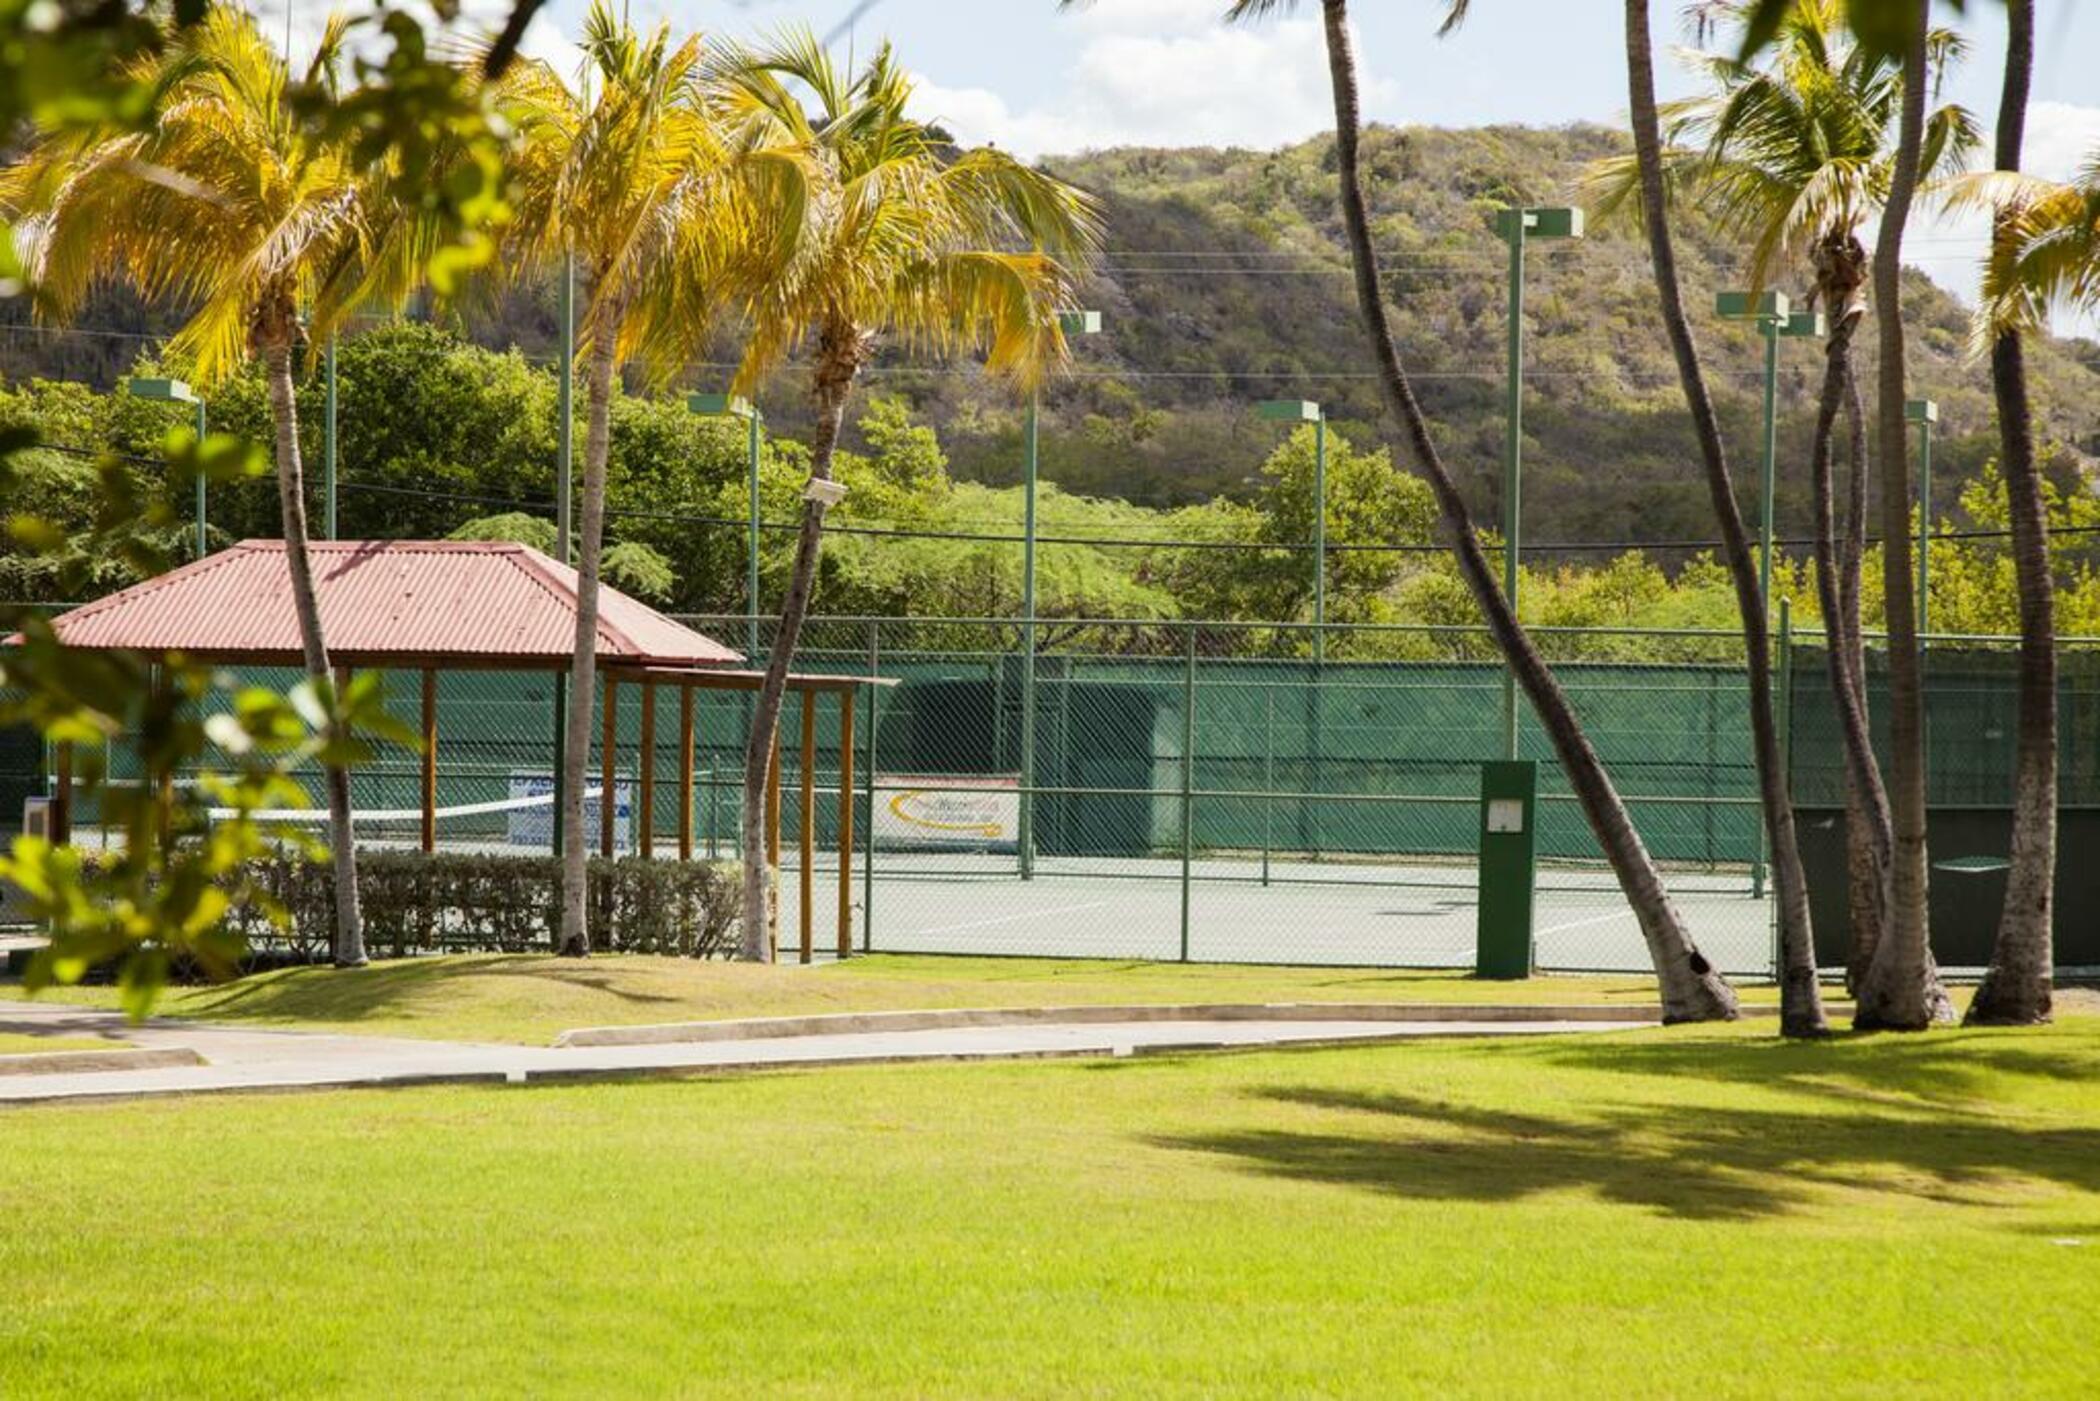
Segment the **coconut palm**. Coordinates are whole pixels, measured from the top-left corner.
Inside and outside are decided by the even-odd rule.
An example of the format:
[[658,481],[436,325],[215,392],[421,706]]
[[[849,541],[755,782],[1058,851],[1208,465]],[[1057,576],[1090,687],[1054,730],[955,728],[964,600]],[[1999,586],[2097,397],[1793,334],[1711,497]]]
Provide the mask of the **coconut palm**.
[[1919,185],[1925,141],[1930,42],[1926,0],[1911,0],[1896,33],[1902,77],[1898,136],[1872,260],[1872,291],[1877,310],[1879,364],[1875,419],[1883,471],[1884,592],[1888,640],[1889,780],[1892,838],[1889,911],[1880,941],[1857,988],[1856,1027],[1919,1031],[1952,1013],[1929,946],[1928,873],[1922,671],[1912,577],[1909,506],[1913,491],[1906,419],[1906,350],[1901,298],[1902,238]]
[[[1867,254],[1858,232],[1886,195],[1892,163],[1888,144],[1902,89],[1896,63],[1850,40],[1840,0],[1793,0],[1780,17],[1768,54],[1756,67],[1729,53],[1695,52],[1691,61],[1713,81],[1712,94],[1655,107],[1652,78],[1635,89],[1636,153],[1598,163],[1587,179],[1600,213],[1608,216],[1632,203],[1656,245],[1664,194],[1693,198],[1723,229],[1747,240],[1752,286],[1768,286],[1786,258],[1805,258],[1813,290],[1809,302],[1827,307],[1831,327],[1811,458],[1818,590],[1826,623],[1827,656],[1845,760],[1855,978],[1871,955],[1885,907],[1891,838],[1886,796],[1867,725],[1858,577],[1864,550],[1865,454],[1853,451],[1843,545],[1838,542],[1831,467],[1838,413],[1852,401],[1854,333],[1864,310]],[[1738,516],[1706,395],[1695,349],[1673,289],[1665,289],[1665,320],[1686,373],[1725,539],[1734,540],[1727,518]],[[1950,103],[1930,116],[1921,169],[1928,176],[1956,165],[1977,140],[1968,112]],[[1790,920],[1785,853],[1773,836],[1781,899],[1781,941],[1794,977],[1812,975],[1805,928]],[[1707,0],[1689,11],[1699,36],[1748,25],[1756,0]],[[1936,77],[1959,52],[1959,40],[1949,31],[1935,31],[1928,46]],[[1740,593],[1752,578],[1750,557],[1729,552]],[[1763,649],[1751,647],[1751,689],[1758,692]],[[1670,258],[1665,247],[1655,252],[1659,270]],[[1644,6],[1640,47],[1648,49]]]
[[748,207],[727,195],[733,168],[709,114],[703,47],[697,36],[673,44],[667,25],[640,35],[600,2],[589,11],[582,34],[582,94],[542,61],[515,61],[495,86],[496,102],[516,133],[511,220],[503,260],[508,277],[541,276],[562,260],[572,260],[581,295],[586,415],[575,643],[558,799],[563,814],[563,903],[556,949],[569,957],[587,955],[585,787],[591,736],[611,398],[615,375],[631,360],[665,373],[684,365],[701,345]]
[[[980,348],[991,371],[1027,386],[1066,356],[1056,314],[1100,237],[1095,207],[1086,195],[993,149],[957,150],[944,133],[909,114],[912,85],[884,45],[859,72],[845,73],[810,33],[790,32],[763,49],[728,52],[719,66],[721,119],[741,151],[757,147],[795,153],[769,167],[764,180],[798,216],[780,221],[770,258],[778,274],[753,286],[744,302],[750,335],[738,382],[747,386],[800,347],[810,348],[815,425],[810,448],[812,483],[828,483],[848,397],[884,335],[937,352]],[[794,563],[749,735],[744,782],[742,955],[758,961],[769,957],[764,849],[766,782],[785,686],[815,582],[826,502],[820,487],[806,499]]]
[[[295,354],[309,335],[326,335],[358,305],[399,299],[412,259],[400,255],[407,217],[385,197],[389,172],[358,167],[346,149],[293,118],[288,65],[239,9],[217,5],[195,25],[175,31],[165,51],[130,75],[159,90],[158,119],[145,131],[88,131],[40,142],[0,183],[0,204],[13,214],[47,314],[68,317],[100,283],[124,280],[149,299],[189,308],[189,318],[168,347],[200,387],[210,388],[252,355],[263,361],[274,422],[275,459],[287,559],[306,670],[325,694],[332,678],[307,551],[306,509],[293,378]],[[365,963],[347,771],[335,762],[325,768],[336,891],[335,961],[346,966]],[[303,79],[310,90],[334,97],[344,25],[332,20]],[[332,747],[343,739],[333,718],[326,723]]]
[[[2028,1024],[2050,1020],[2053,998],[2053,885],[2055,880],[2058,758],[2054,601],[2045,500],[2036,461],[2022,337],[2039,326],[2048,303],[2062,300],[2100,307],[2100,153],[2096,153],[2079,182],[2015,190],[1997,211],[1986,283],[1992,376],[1999,428],[2001,470],[2006,482],[2020,622],[2014,813],[2007,890],[1989,967],[1965,1017],[1974,1024]],[[2032,0],[2008,0],[2008,47],[1996,135],[1996,171],[2017,181],[2033,62]]]
[[[1383,294],[1359,160],[1361,124],[1359,89],[1346,0],[1320,0],[1336,117],[1336,146],[1340,199],[1361,316],[1387,408],[1404,430],[1415,461],[1432,488],[1464,582],[1539,719],[1639,925],[1657,973],[1666,1021],[1687,1021],[1735,1017],[1736,994],[1693,943],[1622,801],[1553,673],[1502,592],[1460,492],[1444,462],[1395,345]],[[1236,0],[1226,11],[1230,20],[1243,21],[1294,8],[1296,0]],[[1447,2],[1445,29],[1462,22],[1467,5]]]

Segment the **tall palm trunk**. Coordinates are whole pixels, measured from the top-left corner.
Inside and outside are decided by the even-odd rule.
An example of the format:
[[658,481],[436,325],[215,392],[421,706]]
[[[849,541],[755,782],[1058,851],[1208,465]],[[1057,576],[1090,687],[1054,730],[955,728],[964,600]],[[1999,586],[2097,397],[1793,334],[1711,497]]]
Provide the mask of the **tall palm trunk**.
[[[303,474],[292,366],[292,348],[297,329],[295,312],[287,299],[259,311],[256,330],[267,377],[275,434],[276,464],[287,565],[306,671],[311,678],[333,685],[309,554]],[[368,963],[362,925],[348,772],[341,764],[328,764],[323,771],[329,809],[331,857],[335,880],[336,929],[332,943],[333,962],[347,968]],[[341,696],[330,707],[325,739],[337,740]]]
[[1863,763],[1862,773],[1871,772],[1871,786],[1863,789],[1851,768],[1846,772],[1848,883],[1854,935],[1846,972],[1846,991],[1855,995],[1886,926],[1893,839],[1886,787],[1879,760],[1873,749],[1861,601],[1866,524],[1869,459],[1863,398],[1848,344],[1841,385],[1847,436],[1847,493],[1843,531],[1836,564],[1839,605],[1837,626],[1843,629],[1842,658],[1859,711],[1860,735],[1847,738],[1847,763]]
[[[772,951],[767,933],[771,891],[765,855],[767,824],[779,820],[767,807],[768,776],[788,678],[811,599],[820,556],[825,503],[806,499],[795,558],[780,621],[772,644],[747,743],[741,835],[743,894],[739,956],[746,961],[769,962]],[[829,481],[847,399],[868,352],[868,338],[858,327],[834,319],[820,331],[814,373],[816,420],[811,446],[811,478]]]
[[1805,877],[1801,864],[1788,778],[1780,751],[1774,712],[1768,608],[1736,496],[1720,430],[1682,299],[1668,222],[1647,0],[1626,0],[1625,21],[1631,124],[1638,166],[1642,215],[1664,322],[1701,451],[1711,502],[1722,532],[1724,560],[1734,587],[1744,638],[1752,741],[1778,908],[1782,1034],[1790,1036],[1822,1036],[1829,1032],[1821,1001]]
[[[1850,227],[1839,225],[1826,231],[1811,250],[1817,300],[1830,318],[1825,375],[1818,406],[1811,456],[1818,597],[1825,620],[1826,651],[1832,697],[1839,717],[1845,800],[1849,912],[1852,937],[1846,972],[1847,991],[1855,990],[1877,944],[1886,914],[1889,856],[1892,844],[1886,793],[1868,719],[1859,585],[1864,546],[1867,458],[1854,362],[1855,332],[1866,311],[1867,252]],[[1835,437],[1841,412],[1847,422],[1848,466],[1847,498],[1840,537],[1834,495]]]
[[[1989,969],[1967,1013],[1968,1022],[1987,1024],[2029,1024],[2049,1021],[2052,1007],[2053,955],[2052,934],[2057,805],[2056,678],[2053,595],[2045,507],[2036,463],[2021,335],[2006,329],[1993,338],[1991,362],[2020,614],[2018,724],[2013,825],[2007,890]],[[2033,58],[2032,0],[2008,0],[2008,49],[1996,138],[1996,166],[2001,171],[2019,170]],[[1994,236],[2002,242],[2011,238],[2007,215],[2000,214]]]
[[1912,577],[1909,507],[1913,488],[1907,441],[1905,339],[1901,297],[1902,240],[1918,183],[1926,94],[1927,0],[1912,0],[1903,55],[1903,90],[1897,148],[1872,263],[1880,359],[1876,417],[1882,472],[1885,610],[1887,615],[1890,731],[1889,789],[1893,838],[1888,922],[1858,993],[1855,1025],[1864,1029],[1920,1030],[1941,1017],[1948,1005],[1929,946],[1927,804],[1921,662]]
[[1732,1018],[1738,1014],[1734,991],[1693,944],[1624,806],[1551,671],[1514,614],[1477,539],[1464,502],[1441,459],[1397,352],[1383,299],[1360,171],[1360,108],[1346,0],[1323,0],[1325,37],[1335,104],[1340,196],[1359,305],[1387,407],[1404,428],[1416,462],[1432,486],[1464,580],[1518,681],[1530,700],[1640,926],[1658,976],[1665,1020],[1675,1022]]
[[[585,794],[593,729],[595,665],[609,435],[610,398],[616,363],[620,309],[610,296],[592,296],[591,352],[586,363],[587,424],[580,533],[578,544],[576,625],[560,789],[564,825],[561,925],[557,948],[562,956],[585,957],[589,951],[587,867],[592,836],[585,824]],[[614,805],[616,791],[603,791],[600,804]]]

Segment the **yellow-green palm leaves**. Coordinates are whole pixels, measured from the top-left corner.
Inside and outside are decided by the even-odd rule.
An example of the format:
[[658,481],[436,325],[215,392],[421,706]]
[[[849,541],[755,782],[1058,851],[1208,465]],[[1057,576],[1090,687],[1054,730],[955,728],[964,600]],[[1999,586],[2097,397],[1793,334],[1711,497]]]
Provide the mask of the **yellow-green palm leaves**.
[[2059,183],[1995,171],[1964,183],[1964,203],[1993,207],[2004,222],[1986,265],[1983,292],[1988,325],[2023,330],[2040,330],[2052,305],[2075,311],[2100,311],[2100,150],[2095,150],[2071,181]]
[[[150,300],[195,308],[169,348],[206,386],[225,376],[264,339],[295,335],[292,319],[303,306],[317,331],[328,329],[362,301],[398,298],[408,262],[385,254],[402,232],[398,217],[376,193],[375,173],[353,166],[343,147],[314,136],[291,112],[288,67],[241,10],[219,5],[131,76],[159,90],[158,119],[149,130],[89,132],[47,138],[0,179],[0,203],[15,220],[24,258],[46,314],[69,316],[98,284],[124,280]],[[334,84],[342,25],[332,22],[304,80],[325,90]]]
[[563,258],[573,258],[584,292],[583,339],[587,345],[609,327],[617,361],[639,360],[667,373],[680,367],[706,335],[707,311],[719,298],[746,205],[726,197],[727,154],[714,129],[704,85],[704,49],[696,36],[674,44],[667,26],[640,36],[598,4],[585,20],[581,93],[540,60],[515,62],[496,87],[497,103],[515,131],[507,274],[520,279],[540,274]]
[[755,272],[744,300],[750,334],[741,378],[747,385],[813,335],[820,343],[819,361],[844,353],[857,364],[873,335],[893,334],[909,348],[939,353],[982,350],[991,369],[1022,384],[1034,384],[1067,354],[1056,314],[1100,240],[1098,212],[1089,196],[994,149],[958,150],[946,134],[907,112],[913,86],[885,45],[858,73],[846,75],[808,33],[793,33],[761,51],[735,50],[719,60],[716,100],[726,134],[748,158],[744,179],[771,192],[777,219],[750,244]]
[[[1901,66],[1857,43],[1845,28],[1841,0],[1796,0],[1783,19],[1764,64],[1748,66],[1728,52],[1693,52],[1690,60],[1714,85],[1711,94],[1665,106],[1666,176],[1678,197],[1692,196],[1729,231],[1750,239],[1750,279],[1762,288],[1782,259],[1800,255],[1817,241],[1853,239],[1886,198],[1893,166],[1893,133],[1901,97]],[[1930,183],[1954,173],[1979,140],[1974,118],[1965,108],[1947,103],[1928,113],[1921,176]],[[1633,158],[1629,155],[1598,163],[1586,183],[1600,217],[1629,209],[1638,184]],[[1747,19],[1751,6],[1738,0],[1716,0],[1693,11],[1702,32]],[[1931,37],[1931,61],[1936,73],[1960,56],[1959,38],[1942,29]]]

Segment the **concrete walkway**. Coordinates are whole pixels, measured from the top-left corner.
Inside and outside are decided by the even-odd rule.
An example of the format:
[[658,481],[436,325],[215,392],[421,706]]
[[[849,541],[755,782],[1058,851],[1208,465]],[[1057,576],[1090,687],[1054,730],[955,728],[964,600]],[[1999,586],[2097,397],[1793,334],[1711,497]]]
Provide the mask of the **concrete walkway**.
[[0,1002],[0,1028],[60,1035],[105,1035],[142,1047],[192,1049],[206,1064],[130,1070],[18,1075],[0,1079],[0,1104],[271,1089],[408,1085],[461,1082],[534,1083],[570,1078],[821,1066],[853,1063],[1122,1055],[1335,1042],[1364,1043],[1428,1036],[1477,1036],[1623,1030],[1653,1021],[1546,1020],[1215,1020],[1058,1023],[867,1031],[653,1044],[541,1047],[249,1029],[223,1024],[162,1020],[132,1026],[120,1014],[47,1005]]

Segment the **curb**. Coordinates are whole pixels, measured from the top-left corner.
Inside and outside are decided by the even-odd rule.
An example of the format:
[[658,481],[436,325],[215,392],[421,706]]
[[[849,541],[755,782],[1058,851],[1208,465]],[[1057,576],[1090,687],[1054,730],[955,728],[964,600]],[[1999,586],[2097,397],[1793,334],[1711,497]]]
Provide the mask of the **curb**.
[[174,1047],[44,1052],[0,1055],[0,1077],[48,1074],[70,1074],[146,1070],[208,1065],[204,1057],[188,1047]]
[[1194,1021],[1365,1022],[1660,1022],[1660,1009],[1653,1006],[1341,1003],[1291,1003],[1283,1004],[1200,1004],[960,1009],[836,1014],[570,1029],[553,1041],[556,1048],[656,1045],[1058,1023],[1085,1025],[1109,1023]]

